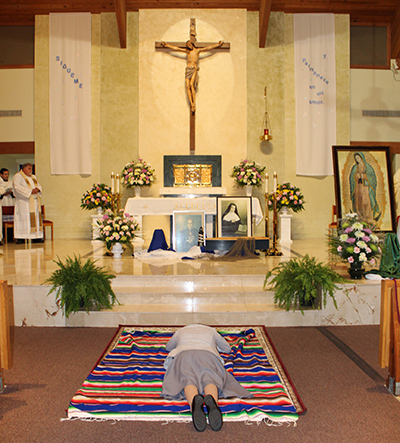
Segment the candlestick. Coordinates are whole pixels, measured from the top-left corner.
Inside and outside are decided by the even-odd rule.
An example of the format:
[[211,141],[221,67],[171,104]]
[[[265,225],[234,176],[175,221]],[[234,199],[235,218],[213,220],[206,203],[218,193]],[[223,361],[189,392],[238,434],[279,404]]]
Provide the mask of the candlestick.
[[114,172],[112,172],[111,175],[111,193],[114,194],[115,186],[115,181]]
[[273,178],[274,184],[273,182],[274,189],[273,187],[273,192],[276,193],[277,187],[277,174],[278,173],[274,172]]
[[268,173],[266,173],[265,178],[265,193],[268,194],[269,184],[269,178]]
[[120,192],[120,181],[119,174],[116,174],[116,193],[119,194]]

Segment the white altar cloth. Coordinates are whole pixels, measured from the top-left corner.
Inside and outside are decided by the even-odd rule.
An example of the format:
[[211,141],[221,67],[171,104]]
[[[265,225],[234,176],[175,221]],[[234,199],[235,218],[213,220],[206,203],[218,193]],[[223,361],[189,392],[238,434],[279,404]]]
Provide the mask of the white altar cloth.
[[[206,237],[213,237],[213,216],[216,215],[216,207],[217,197],[212,197],[178,198],[173,197],[159,198],[145,198],[138,197],[134,198],[129,198],[125,204],[124,212],[134,216],[140,225],[142,225],[142,216],[149,215],[172,215],[174,211],[204,211],[206,216]],[[263,214],[258,197],[252,197],[252,212],[253,220],[257,226],[263,219]]]

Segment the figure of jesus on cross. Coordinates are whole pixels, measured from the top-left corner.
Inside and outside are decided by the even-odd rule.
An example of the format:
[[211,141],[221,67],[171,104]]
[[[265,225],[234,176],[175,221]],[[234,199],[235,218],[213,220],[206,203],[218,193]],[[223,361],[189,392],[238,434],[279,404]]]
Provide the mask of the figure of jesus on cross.
[[198,80],[197,72],[199,71],[198,62],[199,64],[199,54],[202,52],[209,51],[218,48],[222,46],[224,42],[220,41],[217,43],[211,45],[198,48],[194,45],[196,44],[190,40],[187,40],[185,48],[173,45],[163,41],[160,42],[162,47],[168,48],[175,51],[184,52],[187,54],[187,66],[185,72],[185,78],[188,97],[190,102],[191,112],[195,114],[196,106],[196,92]]
[[190,105],[190,153],[194,155],[195,153],[195,124],[196,102],[196,91],[199,77],[198,77],[200,53],[215,50],[230,50],[230,43],[219,41],[218,43],[200,42],[195,41],[197,33],[196,28],[196,23],[195,19],[191,19],[190,24],[190,39],[186,42],[167,42],[163,41],[155,43],[155,49],[168,49],[175,51],[186,53],[187,65],[185,71],[185,81],[187,93]]

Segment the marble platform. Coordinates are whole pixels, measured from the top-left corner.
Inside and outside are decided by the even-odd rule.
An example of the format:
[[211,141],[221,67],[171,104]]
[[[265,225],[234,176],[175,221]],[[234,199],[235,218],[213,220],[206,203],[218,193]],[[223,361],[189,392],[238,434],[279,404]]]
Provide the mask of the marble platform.
[[[33,245],[29,248],[11,243],[3,247],[0,257],[0,278],[13,285],[15,320],[16,326],[100,326],[115,327],[120,324],[163,325],[181,325],[196,322],[215,325],[263,324],[269,326],[303,326],[380,324],[380,281],[351,281],[335,294],[339,309],[335,309],[330,299],[322,310],[307,310],[303,313],[280,310],[273,302],[273,291],[264,291],[263,285],[266,272],[283,260],[301,256],[308,253],[327,263],[327,253],[320,250],[322,239],[306,241],[294,241],[291,248],[282,248],[283,256],[279,257],[266,256],[261,253],[258,259],[242,260],[227,262],[196,260],[141,260],[133,258],[130,249],[124,252],[122,260],[104,256],[104,250],[101,244],[87,240],[62,240],[46,241],[44,245]],[[112,309],[89,313],[79,312],[66,319],[55,303],[54,295],[46,296],[50,288],[45,281],[57,267],[54,261],[57,256],[63,259],[78,253],[85,259],[94,257],[98,265],[115,274],[113,288],[120,303]],[[346,267],[336,264],[336,269],[344,275]]]

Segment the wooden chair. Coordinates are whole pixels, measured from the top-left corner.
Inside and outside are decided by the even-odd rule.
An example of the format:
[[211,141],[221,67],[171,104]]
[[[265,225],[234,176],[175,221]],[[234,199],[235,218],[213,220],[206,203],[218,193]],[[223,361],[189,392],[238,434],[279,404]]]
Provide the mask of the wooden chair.
[[332,221],[328,226],[329,234],[332,235],[330,234],[334,235],[337,230],[338,226],[337,221],[337,213],[336,206],[334,205],[332,205]]
[[[46,226],[51,228],[51,239],[53,242],[53,222],[45,219],[45,206],[41,204],[42,215],[43,219],[42,224],[43,222],[43,230],[44,240],[45,238],[45,230]],[[12,221],[3,221],[3,226],[5,233],[5,242],[7,243],[8,240],[7,231],[8,228],[13,228],[14,226],[14,222]],[[3,206],[2,208],[2,212],[3,216],[6,215],[14,215],[14,206]]]
[[7,216],[14,215],[14,206],[2,206],[3,223],[4,233],[4,237],[6,244],[8,240],[8,229],[12,227],[13,230],[14,224],[13,220],[10,220],[4,221],[4,216]]
[[42,224],[43,222],[43,231],[44,239],[46,238],[45,233],[45,229],[46,227],[50,227],[51,229],[51,239],[53,242],[53,221],[47,220],[46,221],[45,214],[45,206],[43,205],[41,205],[42,215],[43,219]]

